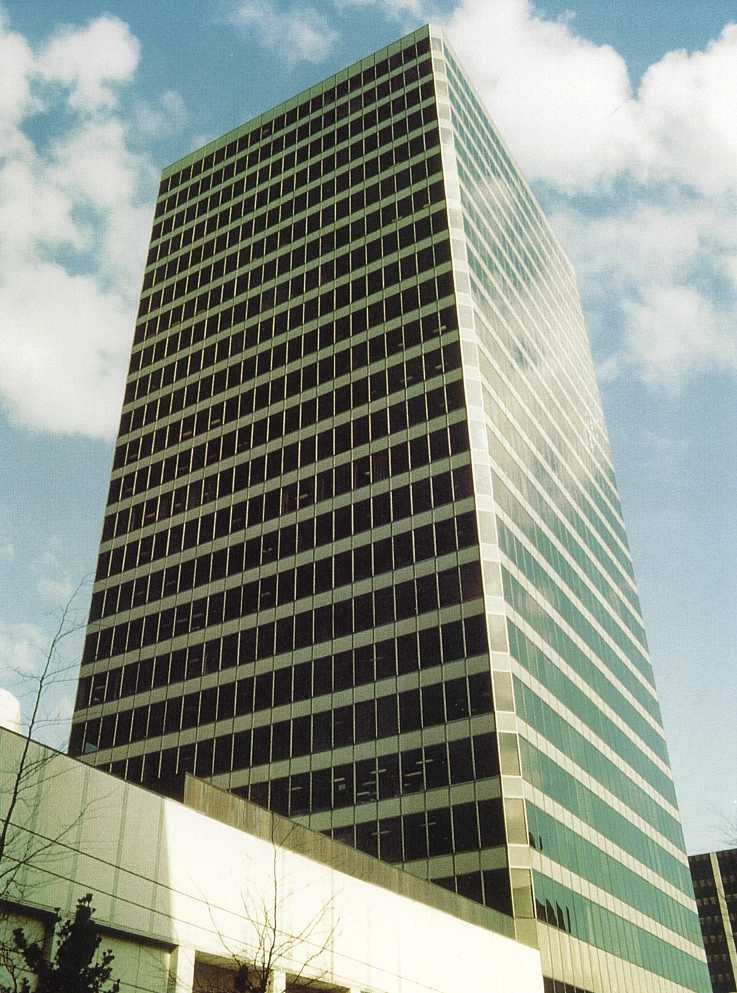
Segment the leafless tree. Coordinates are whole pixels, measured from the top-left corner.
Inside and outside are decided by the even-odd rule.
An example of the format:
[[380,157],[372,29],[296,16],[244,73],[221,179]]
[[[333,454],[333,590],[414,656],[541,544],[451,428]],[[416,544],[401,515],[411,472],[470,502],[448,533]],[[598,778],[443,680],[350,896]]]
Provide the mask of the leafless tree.
[[737,848],[737,812],[733,817],[724,819],[725,830],[724,833],[724,843],[729,848]]
[[284,928],[285,908],[295,894],[280,878],[278,862],[280,847],[284,847],[297,827],[282,818],[272,817],[271,828],[272,860],[269,892],[256,896],[244,890],[242,897],[242,917],[250,926],[256,940],[245,948],[215,926],[219,939],[229,953],[230,961],[227,978],[221,974],[217,983],[200,982],[198,988],[205,993],[270,993],[273,974],[278,970],[289,975],[288,988],[307,990],[320,984],[323,973],[315,975],[313,967],[329,948],[334,937],[336,925],[332,920],[332,901],[324,902],[296,933]]
[[[15,672],[15,676],[23,680],[28,689],[29,715],[21,734],[20,749],[6,750],[3,755],[1,772],[5,780],[4,801],[0,806],[0,901],[20,899],[19,878],[23,867],[36,860],[59,840],[34,836],[30,830],[20,830],[20,823],[30,823],[33,806],[38,803],[42,791],[58,773],[58,753],[49,749],[40,750],[34,746],[34,738],[50,721],[42,715],[45,698],[52,686],[75,679],[79,660],[70,663],[62,657],[61,650],[65,642],[85,625],[77,604],[80,593],[87,582],[86,578],[80,582],[59,612],[55,628],[38,670],[32,674]],[[63,832],[69,831],[73,825],[64,825]]]

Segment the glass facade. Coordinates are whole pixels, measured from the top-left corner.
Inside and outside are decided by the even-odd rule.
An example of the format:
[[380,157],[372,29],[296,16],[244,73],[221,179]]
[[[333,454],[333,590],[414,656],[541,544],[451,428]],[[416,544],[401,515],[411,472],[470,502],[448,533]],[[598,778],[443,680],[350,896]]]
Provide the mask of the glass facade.
[[108,499],[70,746],[71,752],[128,780],[177,796],[187,771],[515,918],[519,937],[540,944],[549,988],[556,991],[706,990],[708,981],[660,718],[586,335],[570,266],[441,35],[424,28],[304,92],[163,171]]
[[[514,745],[501,779],[515,917],[534,918],[549,990],[708,990],[681,827],[597,387],[574,276],[538,206],[447,45],[439,43],[436,72],[440,112],[452,133],[445,171],[456,275],[472,454],[487,608],[505,615],[504,643],[491,652],[492,681],[504,675],[512,687],[504,704],[495,696],[496,726],[508,728]],[[517,824],[519,796],[524,797],[524,830],[529,846],[513,844],[509,824]]]

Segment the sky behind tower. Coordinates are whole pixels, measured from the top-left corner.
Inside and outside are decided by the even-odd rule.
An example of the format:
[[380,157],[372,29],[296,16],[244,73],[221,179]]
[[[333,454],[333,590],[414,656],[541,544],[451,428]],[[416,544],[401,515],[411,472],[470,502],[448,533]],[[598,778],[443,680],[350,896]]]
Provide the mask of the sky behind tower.
[[[689,4],[636,0],[530,3],[525,0],[312,0],[218,0],[205,6],[195,0],[28,2],[0,1],[0,463],[0,685],[28,692],[14,671],[33,672],[48,641],[55,613],[82,578],[93,572],[133,325],[160,167],[426,21],[441,22],[523,172],[529,178],[577,270],[598,372],[690,852],[722,847],[737,816],[737,402],[737,128],[737,17],[729,0]],[[67,642],[68,678],[55,686],[47,702],[47,738],[65,744],[81,636]],[[78,600],[85,613],[89,585]]]

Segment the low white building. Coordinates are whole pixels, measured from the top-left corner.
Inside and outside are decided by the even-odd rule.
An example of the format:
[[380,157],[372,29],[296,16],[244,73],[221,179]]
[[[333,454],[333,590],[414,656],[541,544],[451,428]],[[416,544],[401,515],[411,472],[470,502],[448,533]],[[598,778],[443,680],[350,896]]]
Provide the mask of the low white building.
[[[122,993],[135,990],[146,993],[233,990],[233,974],[242,963],[270,967],[272,990],[336,989],[383,993],[543,993],[539,953],[515,939],[513,920],[355,851],[195,779],[188,780],[184,804],[166,799],[36,744],[31,744],[26,774],[10,819],[10,831],[0,870],[5,935],[21,922],[36,937],[48,929],[51,908],[71,916],[79,898],[91,892],[104,947],[114,950],[114,975],[120,979]],[[25,738],[0,729],[0,824],[6,821]]]

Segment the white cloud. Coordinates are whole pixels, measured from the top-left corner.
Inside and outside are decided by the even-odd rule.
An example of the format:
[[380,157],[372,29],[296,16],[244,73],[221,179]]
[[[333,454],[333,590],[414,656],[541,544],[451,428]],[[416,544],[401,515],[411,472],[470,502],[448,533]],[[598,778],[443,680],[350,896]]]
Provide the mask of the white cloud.
[[550,19],[529,0],[462,0],[446,20],[447,33],[526,176],[542,185],[542,192],[566,203],[554,219],[582,280],[584,307],[607,353],[600,370],[605,376],[636,375],[649,384],[679,388],[693,373],[737,371],[737,227],[733,200],[737,192],[737,129],[734,125],[734,108],[737,104],[737,25],[729,25],[702,52],[671,51],[648,69],[636,89],[632,86],[625,61],[611,46],[595,44],[578,34],[572,17]]
[[[158,172],[148,155],[135,149],[140,120],[123,106],[123,90],[131,82],[139,60],[139,43],[121,20],[102,16],[80,27],[64,27],[34,49],[0,18],[0,228],[0,404],[15,423],[46,431],[109,437],[115,429],[151,217],[151,202]],[[159,115],[169,114],[172,129],[185,113],[181,98],[171,90],[153,105]],[[32,142],[28,126],[36,115],[46,115],[54,121],[53,139]]]
[[732,329],[725,326],[726,315],[721,315],[712,301],[693,286],[654,284],[643,289],[640,300],[626,300],[623,305],[627,321],[624,346],[620,354],[623,361],[640,373],[646,382],[672,387],[679,385],[688,374],[716,369],[731,369],[737,371],[737,337]]
[[132,314],[129,302],[117,292],[104,290],[92,276],[71,274],[58,264],[36,260],[17,267],[11,282],[0,290],[0,312],[5,330],[0,335],[0,391],[12,420],[36,429],[62,433],[75,433],[108,438],[115,429],[122,392],[123,372],[130,341]]
[[[651,385],[679,388],[692,374],[713,371],[737,371],[737,285],[729,285],[737,244],[737,218],[700,197],[671,194],[648,202],[640,200],[625,208],[612,203],[604,214],[593,217],[570,207],[559,210],[552,218],[579,275],[587,312],[593,323],[599,350],[606,355],[599,370],[605,379],[633,373]],[[619,324],[622,335],[612,334]]]
[[657,181],[672,180],[689,186],[706,194],[737,193],[737,132],[734,115],[737,104],[737,23],[726,26],[719,37],[702,51],[693,52],[677,51],[669,52],[645,73],[638,91],[639,129],[640,133],[639,162],[640,178]]
[[300,5],[282,9],[270,0],[243,0],[234,6],[232,14],[233,23],[243,30],[253,33],[261,45],[274,51],[290,65],[303,61],[317,63],[325,59],[338,36],[325,17],[312,7]]
[[82,122],[51,147],[48,164],[48,177],[52,184],[64,190],[78,209],[83,206],[97,212],[104,222],[98,232],[99,263],[103,272],[128,295],[134,295],[140,287],[141,270],[151,225],[151,207],[137,202],[138,189],[144,184],[150,189],[154,188],[156,173],[147,158],[133,152],[129,146],[125,125],[119,118],[102,118]]
[[158,100],[153,102],[147,102],[141,101],[137,106],[135,112],[135,125],[144,134],[155,137],[175,132],[181,129],[187,121],[187,109],[181,96],[176,90],[168,90],[162,94]]
[[140,55],[140,44],[123,21],[108,15],[96,18],[83,28],[65,27],[55,33],[41,52],[37,61],[37,71],[47,82],[60,84],[67,90],[69,106],[75,110],[89,113],[103,109],[112,109],[118,104],[116,86],[129,82],[136,70]]
[[6,155],[17,150],[17,142],[23,143],[22,138],[18,135],[16,125],[29,112],[36,107],[36,101],[31,93],[30,78],[34,57],[31,48],[22,36],[9,30],[6,26],[2,11],[0,9],[0,145]]
[[671,51],[648,69],[635,93],[625,61],[611,46],[595,44],[578,34],[571,18],[549,20],[528,0],[462,0],[446,23],[450,40],[477,83],[494,118],[528,177],[567,192],[601,192],[602,185],[625,175],[640,183],[675,181],[707,194],[737,190],[737,133],[733,119],[737,98],[737,25],[727,25],[718,39],[699,52]]
[[425,0],[334,0],[336,8],[340,11],[373,7],[380,7],[389,15],[398,19],[403,19],[408,16],[428,20],[432,17],[430,6]]
[[595,44],[577,35],[567,20],[547,20],[524,0],[465,0],[454,11],[447,24],[448,38],[476,82],[495,120],[528,178],[549,182],[566,191],[582,189],[616,176],[626,165],[637,136],[631,108],[632,93],[625,61],[611,46]]

